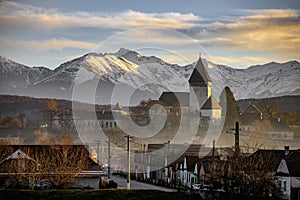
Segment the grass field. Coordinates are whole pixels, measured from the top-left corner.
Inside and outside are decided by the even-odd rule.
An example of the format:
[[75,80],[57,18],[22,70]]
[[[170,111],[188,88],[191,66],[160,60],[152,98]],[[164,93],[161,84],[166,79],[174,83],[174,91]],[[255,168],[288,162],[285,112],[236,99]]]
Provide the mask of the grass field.
[[170,199],[174,200],[177,199],[179,200],[190,199],[189,195],[182,193],[171,193],[159,191],[151,190],[91,190],[83,190],[77,189],[79,190],[47,190],[43,191],[21,190],[0,190],[0,200],[32,200],[36,199],[49,200],[55,200],[55,199],[59,200],[63,199],[72,200],[81,200],[108,199],[108,200],[112,199],[116,199],[120,200],[124,199],[128,200],[141,199],[147,199],[151,200],[160,199],[166,200]]

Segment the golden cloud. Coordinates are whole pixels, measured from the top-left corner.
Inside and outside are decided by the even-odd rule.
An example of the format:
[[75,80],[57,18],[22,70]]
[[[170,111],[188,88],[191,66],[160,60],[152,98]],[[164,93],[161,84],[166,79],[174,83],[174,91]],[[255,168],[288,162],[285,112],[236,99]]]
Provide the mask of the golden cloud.
[[249,56],[236,57],[232,57],[226,56],[227,57],[217,56],[211,56],[212,61],[215,63],[225,63],[228,65],[232,65],[237,66],[238,64],[241,68],[246,67],[247,67],[253,64],[253,63],[260,64],[264,63],[269,62],[269,60],[264,58]]
[[50,49],[61,50],[65,48],[71,48],[88,49],[92,49],[96,47],[96,44],[91,43],[87,42],[78,41],[64,40],[50,39],[52,40],[37,41],[31,40],[33,41],[14,41],[5,39],[2,43],[8,46],[15,47],[19,47],[25,48],[36,49],[40,51],[46,50]]
[[194,22],[202,19],[192,13],[184,14],[174,12],[162,13],[143,13],[130,10],[121,13],[108,15],[97,13],[87,13],[83,12],[67,13],[61,13],[55,10],[48,11],[41,8],[32,7],[25,4],[17,3],[16,2],[12,3],[5,1],[1,4],[0,11],[0,24],[5,25],[20,25],[38,28],[52,28],[75,27],[83,27],[106,28],[125,29],[147,27],[155,27],[175,29],[184,27],[189,28],[198,25]]
[[299,12],[291,10],[274,10],[268,11],[264,10],[255,15],[247,16],[238,19],[234,22],[230,23],[215,23],[213,26],[214,31],[218,32],[217,37],[202,42],[205,44],[225,49],[226,51],[239,52],[254,52],[256,53],[279,55],[279,57],[287,57],[296,59],[300,59],[300,27]]

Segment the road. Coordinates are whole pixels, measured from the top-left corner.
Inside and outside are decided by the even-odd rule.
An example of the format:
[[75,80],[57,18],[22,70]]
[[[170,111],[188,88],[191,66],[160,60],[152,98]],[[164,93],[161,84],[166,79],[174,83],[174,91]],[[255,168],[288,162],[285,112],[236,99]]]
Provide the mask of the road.
[[[175,189],[167,188],[154,185],[141,182],[135,181],[136,180],[132,180],[130,181],[131,185],[131,189],[145,189],[156,190],[168,192],[176,192],[177,190]],[[112,175],[110,179],[118,183],[118,188],[121,189],[127,189],[127,179],[119,176],[113,175]]]

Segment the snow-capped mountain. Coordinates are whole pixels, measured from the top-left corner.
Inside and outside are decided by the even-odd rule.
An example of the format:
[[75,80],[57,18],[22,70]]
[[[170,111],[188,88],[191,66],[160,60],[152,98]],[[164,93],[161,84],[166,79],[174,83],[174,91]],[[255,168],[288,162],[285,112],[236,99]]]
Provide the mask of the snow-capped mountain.
[[[43,67],[28,67],[14,62],[3,56],[0,57],[0,94],[8,94],[25,95],[37,97],[48,97],[68,99],[72,99],[73,87],[80,88],[82,100],[92,102],[90,93],[95,94],[92,98],[96,99],[96,103],[113,103],[120,102],[124,104],[136,104],[141,100],[150,98],[157,99],[162,92],[167,90],[172,91],[189,91],[188,79],[193,69],[195,63],[187,66],[179,66],[175,64],[170,64],[165,62],[161,59],[153,56],[148,57],[140,55],[136,52],[122,48],[116,53],[90,53],[78,58],[62,64],[53,71]],[[232,89],[236,99],[274,97],[288,95],[300,95],[300,65],[297,61],[293,61],[281,64],[272,62],[264,65],[252,66],[246,69],[236,69],[226,66],[214,64],[203,59],[203,61],[213,82],[212,91],[214,96],[218,98],[222,89],[227,85]],[[92,90],[95,83],[97,86],[97,91]]]
[[217,86],[221,81],[224,85],[228,85],[232,90],[236,99],[259,98],[276,97],[290,95],[300,95],[300,63],[296,61],[290,61],[282,64],[273,62],[262,65],[257,65],[249,67],[246,69],[234,69],[226,66],[218,65],[215,67],[207,69],[212,78],[213,84],[214,82]]
[[11,94],[15,93],[19,93],[22,92],[28,88],[37,81],[45,78],[52,74],[52,70],[49,69],[44,67],[29,67],[15,62],[4,56],[0,56],[0,90],[2,94],[5,93]]

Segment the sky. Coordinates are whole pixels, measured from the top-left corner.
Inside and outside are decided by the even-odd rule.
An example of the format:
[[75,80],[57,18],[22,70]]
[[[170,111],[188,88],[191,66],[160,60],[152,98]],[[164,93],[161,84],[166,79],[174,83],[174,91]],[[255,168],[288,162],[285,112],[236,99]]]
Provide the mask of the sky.
[[65,62],[90,52],[105,53],[116,52],[122,47],[137,51],[143,55],[154,55],[162,58],[167,62],[184,65],[195,61],[200,54],[214,63],[226,65],[237,68],[245,68],[251,65],[262,64],[270,62],[286,62],[292,60],[300,61],[300,5],[299,0],[261,0],[257,1],[241,0],[211,1],[201,0],[163,0],[159,1],[141,0],[117,0],[105,1],[101,0],[73,1],[52,0],[44,1],[32,0],[24,1],[0,1],[0,54],[20,63],[30,66],[43,66],[53,69]]

